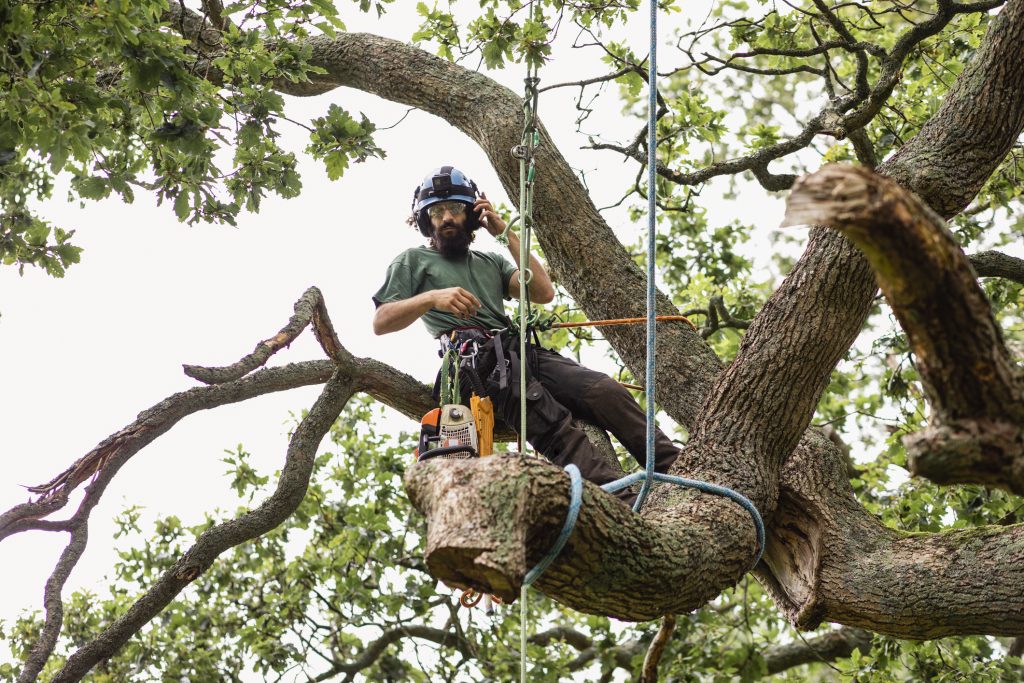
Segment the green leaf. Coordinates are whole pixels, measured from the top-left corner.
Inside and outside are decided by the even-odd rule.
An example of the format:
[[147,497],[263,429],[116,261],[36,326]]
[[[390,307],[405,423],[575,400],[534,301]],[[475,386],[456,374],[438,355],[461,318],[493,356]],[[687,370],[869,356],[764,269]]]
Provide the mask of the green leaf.
[[190,205],[187,194],[180,190],[174,201],[174,211],[179,221],[183,221],[190,215]]

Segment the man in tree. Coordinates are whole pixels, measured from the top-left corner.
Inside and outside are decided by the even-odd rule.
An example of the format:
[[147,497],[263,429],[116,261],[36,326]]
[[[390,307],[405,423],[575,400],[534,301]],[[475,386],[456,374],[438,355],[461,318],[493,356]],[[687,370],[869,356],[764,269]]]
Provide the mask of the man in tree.
[[[421,318],[430,334],[440,340],[443,348],[479,345],[476,368],[500,418],[513,427],[520,424],[520,401],[518,343],[505,333],[509,325],[501,300],[520,296],[519,240],[472,181],[453,166],[443,166],[427,176],[415,191],[411,221],[430,240],[428,245],[407,249],[389,265],[385,282],[372,298],[377,308],[373,323],[375,334],[384,334],[403,329]],[[646,460],[646,416],[627,391],[613,379],[542,347],[529,344],[527,355],[527,439],[538,451],[560,466],[575,463],[585,478],[600,485],[619,479],[620,471],[602,456],[573,418],[583,419],[613,433],[640,464]],[[530,256],[528,295],[532,303],[545,304],[553,301],[554,289],[543,264],[534,256]],[[479,226],[508,246],[516,267],[500,255],[469,249]],[[659,429],[656,434],[656,471],[666,472],[679,451]],[[637,495],[626,489],[616,495],[631,505]]]
[[[984,244],[1019,243],[1021,135],[1024,130],[1024,0],[846,3],[811,0],[788,12],[770,3],[718,4],[677,31],[678,60],[658,84],[657,182],[647,185],[669,226],[660,312],[709,297],[703,330],[670,325],[658,333],[660,405],[690,436],[673,473],[726,486],[746,495],[768,519],[767,551],[754,571],[763,588],[735,589],[758,551],[747,512],[729,500],[664,487],[637,516],[588,484],[574,537],[535,586],[561,604],[609,618],[643,620],[715,606],[680,622],[669,675],[752,678],[789,667],[759,645],[779,636],[779,615],[801,631],[829,622],[876,631],[876,657],[841,665],[839,676],[907,679],[1020,679],[1018,656],[998,664],[996,639],[972,634],[1024,637],[1024,527],[1018,495],[1024,491],[1019,357],[1003,341],[1020,342],[1020,267],[987,271],[1004,282],[975,282],[986,260],[960,249],[985,233]],[[408,677],[510,680],[510,667],[491,668],[504,639],[476,640],[451,606],[425,597],[437,578],[515,598],[530,558],[547,549],[566,512],[566,476],[538,458],[497,457],[448,464],[422,463],[404,468],[409,500],[428,517],[427,533],[389,534],[400,507],[351,509],[377,492],[350,486],[378,474],[394,488],[394,459],[368,458],[354,431],[340,436],[343,496],[320,493],[318,446],[350,399],[363,392],[415,419],[432,405],[429,389],[393,368],[352,356],[335,336],[321,292],[311,287],[296,304],[295,320],[231,367],[187,366],[188,375],[208,385],[171,395],[33,491],[40,497],[0,514],[0,538],[25,532],[68,534],[68,544],[46,582],[45,616],[5,631],[22,673],[0,664],[0,680],[75,682],[99,665],[117,681],[152,675],[195,680],[238,677],[239,661],[285,676],[321,657],[330,671],[306,676],[384,679],[394,668],[397,639],[414,638],[462,653],[447,671]],[[643,53],[629,47],[632,3],[532,3],[538,13],[487,6],[476,18],[434,7],[415,37],[438,45],[436,57],[405,40],[345,30],[337,11],[356,3],[262,2],[251,12],[228,12],[217,0],[139,3],[6,3],[0,30],[12,47],[0,56],[5,124],[0,126],[1,261],[60,273],[79,256],[71,234],[32,212],[63,172],[78,199],[130,198],[144,188],[184,221],[231,221],[269,195],[297,195],[299,162],[276,128],[295,117],[284,95],[313,96],[348,87],[439,117],[477,144],[513,196],[519,161],[507,152],[522,140],[524,98],[462,62],[479,53],[490,70],[512,61],[547,62],[558,25],[588,32],[579,45],[602,59],[599,76],[544,87],[546,100],[571,87],[583,122],[592,110],[589,86],[620,88],[613,116],[642,114]],[[69,574],[85,551],[99,501],[122,482],[128,461],[187,415],[272,392],[317,384],[325,388],[292,434],[279,479],[261,504],[220,523],[187,528],[138,561],[147,564],[99,610],[90,596],[64,600]],[[591,319],[636,316],[647,285],[633,255],[618,241],[557,138],[541,128],[534,207],[538,239],[559,281]],[[821,158],[858,161],[918,196],[914,200],[858,171],[828,171],[800,187],[789,222],[819,224],[798,261],[779,263],[787,279],[753,283],[731,249],[746,231],[715,228],[703,213],[713,183],[750,174],[769,193],[794,188],[794,170],[815,167]],[[305,529],[316,511],[330,554],[300,563],[323,579],[286,571],[249,580],[216,564],[234,546],[246,568],[280,552],[253,553],[248,541],[275,544],[289,515]],[[337,180],[352,163],[384,154],[374,141],[375,124],[333,104],[311,123],[309,152]],[[853,480],[841,447],[811,421],[841,427],[846,414],[886,414],[891,407],[903,416],[884,444],[867,434],[854,449],[881,453]],[[431,573],[393,612],[361,564],[386,537],[396,569]],[[603,665],[618,656],[604,647],[629,631],[578,619],[584,638],[565,639],[562,615],[548,619],[559,631],[534,643],[561,641]],[[643,136],[590,120],[587,146],[648,164]],[[328,359],[255,370],[308,324]],[[611,327],[606,337],[629,368],[643,368],[643,330]],[[863,331],[886,335],[858,367],[836,368]],[[877,310],[880,283],[905,335]],[[730,320],[718,294],[743,302],[745,320]],[[923,476],[897,487],[886,472],[893,466]],[[205,616],[188,631],[165,609]],[[953,645],[894,641],[968,635]],[[888,350],[899,359],[881,374],[875,357]],[[312,36],[320,12],[338,30]],[[253,480],[252,468],[237,464],[235,481]],[[936,216],[955,222],[959,246]],[[476,671],[457,670],[474,655],[482,658]],[[547,660],[543,680],[554,680],[558,663]],[[816,647],[803,650],[817,661],[833,657]],[[365,643],[368,624],[379,625],[379,639]],[[358,3],[379,15],[390,2]],[[620,205],[645,187],[635,180]],[[79,512],[55,516],[77,499]],[[426,560],[412,559],[421,540]]]

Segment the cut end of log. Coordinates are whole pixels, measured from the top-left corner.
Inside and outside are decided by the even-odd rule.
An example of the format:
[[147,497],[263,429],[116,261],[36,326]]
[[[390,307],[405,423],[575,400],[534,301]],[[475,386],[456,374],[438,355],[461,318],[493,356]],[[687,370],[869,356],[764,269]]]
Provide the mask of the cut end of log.
[[[516,598],[527,570],[525,534],[534,516],[529,504],[531,479],[527,467],[518,466],[524,459],[516,454],[469,460],[434,460],[415,464],[406,471],[405,485],[412,502],[428,519],[426,562],[432,576],[453,587],[474,589],[497,595],[508,602]],[[536,461],[550,469],[554,466]]]
[[427,566],[432,576],[440,580],[449,587],[461,589],[472,588],[476,590],[500,597],[506,603],[513,602],[519,595],[519,591],[524,575],[510,576],[505,568],[489,560],[490,554],[484,549],[448,546],[435,548],[427,557]]
[[794,185],[786,202],[786,212],[780,227],[805,226],[826,224],[831,225],[841,224],[846,225],[862,221],[867,213],[873,196],[872,187],[881,180],[867,169],[858,166],[834,164],[824,167],[815,173],[799,178]]

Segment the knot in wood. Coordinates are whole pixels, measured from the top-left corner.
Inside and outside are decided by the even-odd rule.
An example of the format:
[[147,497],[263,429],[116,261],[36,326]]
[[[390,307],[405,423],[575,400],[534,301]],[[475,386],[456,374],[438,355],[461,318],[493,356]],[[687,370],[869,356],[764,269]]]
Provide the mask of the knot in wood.
[[200,568],[194,565],[190,565],[182,568],[175,574],[175,578],[181,581],[190,582],[199,576],[201,572]]

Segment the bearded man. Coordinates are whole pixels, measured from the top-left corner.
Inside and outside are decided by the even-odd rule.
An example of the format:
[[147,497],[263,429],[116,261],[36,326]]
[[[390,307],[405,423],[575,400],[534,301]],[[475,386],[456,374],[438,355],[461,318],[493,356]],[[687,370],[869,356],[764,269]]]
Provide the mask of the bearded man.
[[[377,335],[399,331],[421,318],[431,336],[460,349],[474,343],[479,350],[475,366],[487,395],[494,401],[496,417],[512,428],[520,426],[519,345],[504,309],[503,300],[520,297],[519,239],[471,179],[453,166],[442,166],[426,177],[414,192],[411,221],[429,241],[428,245],[407,249],[390,264],[384,284],[372,298],[377,308],[372,324]],[[527,441],[540,453],[558,465],[577,464],[583,477],[599,485],[618,479],[621,473],[603,457],[572,418],[588,421],[613,434],[642,466],[646,458],[646,416],[625,388],[605,374],[589,370],[574,361],[532,343],[527,353]],[[544,304],[552,302],[555,291],[544,265],[531,254],[528,293],[531,303]],[[655,471],[666,472],[679,450],[660,430],[656,430]],[[514,264],[500,254],[469,249],[480,227],[506,245]],[[630,505],[635,499],[636,493],[626,489],[615,494]]]

